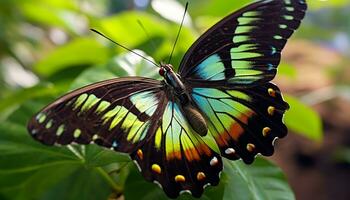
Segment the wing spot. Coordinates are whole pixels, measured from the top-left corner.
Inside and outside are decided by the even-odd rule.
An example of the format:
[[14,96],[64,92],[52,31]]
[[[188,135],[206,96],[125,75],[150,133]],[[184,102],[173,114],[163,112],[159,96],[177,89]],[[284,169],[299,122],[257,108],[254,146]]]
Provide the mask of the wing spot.
[[45,128],[48,129],[50,129],[52,127],[53,123],[53,121],[51,120],[46,124]]
[[204,172],[198,172],[197,175],[197,180],[200,181],[204,181],[206,178],[206,176]]
[[100,138],[99,137],[96,133],[94,136],[93,134],[92,140],[94,140],[94,141]]
[[275,35],[274,38],[274,39],[279,40],[283,39],[283,37],[279,35]]
[[289,15],[286,15],[283,17],[287,20],[293,20],[294,18],[294,17]]
[[268,127],[264,127],[266,128],[263,128],[262,133],[264,137],[268,136],[270,134],[271,130],[272,129]]
[[62,135],[62,134],[64,131],[65,126],[63,124],[59,126],[56,132],[57,137],[58,136]]
[[79,129],[75,129],[75,130],[73,134],[74,138],[78,138],[81,134],[81,130]]
[[276,97],[276,91],[274,89],[270,88],[268,90],[268,94],[272,97]]
[[32,131],[31,129],[31,134],[34,135],[36,135],[39,131],[37,129],[33,129]]
[[137,154],[138,158],[141,160],[143,160],[143,151],[140,149],[138,149]]
[[216,166],[219,162],[217,158],[218,157],[213,157],[210,162],[211,167],[212,166]]
[[279,27],[282,29],[287,29],[288,27],[288,26],[284,24],[280,24]]
[[178,175],[176,176],[175,177],[175,182],[180,183],[181,182],[185,182],[186,180],[184,176],[182,175]]
[[254,144],[250,143],[248,143],[246,148],[248,148],[246,149],[250,152],[253,152],[255,149],[256,148]]
[[236,153],[235,149],[231,148],[227,148],[225,151],[225,152],[227,155],[231,155]]
[[270,106],[269,106],[267,110],[268,114],[272,116],[274,115],[276,109],[274,108],[276,107]]
[[158,174],[161,174],[162,171],[160,166],[157,164],[153,164],[151,167],[152,171]]
[[36,116],[36,120],[41,124],[45,121],[46,117],[46,115],[42,113],[40,113]]
[[118,145],[117,141],[114,141],[112,144],[112,148],[116,148]]

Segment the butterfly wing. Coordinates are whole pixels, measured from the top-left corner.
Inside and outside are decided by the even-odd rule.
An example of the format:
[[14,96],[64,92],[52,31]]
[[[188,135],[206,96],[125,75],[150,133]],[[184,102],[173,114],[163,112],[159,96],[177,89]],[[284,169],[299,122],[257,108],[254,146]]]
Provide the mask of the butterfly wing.
[[159,119],[159,126],[155,132],[154,137],[135,152],[131,156],[139,166],[142,173],[146,180],[158,183],[169,197],[176,198],[182,191],[189,191],[193,196],[197,197],[201,196],[206,185],[217,185],[219,181],[219,175],[223,167],[220,155],[212,150],[203,140],[198,134],[194,132],[182,113],[180,105],[174,101],[174,98],[169,95],[170,99],[164,104],[162,115]]
[[151,79],[132,77],[134,78],[122,78],[105,81],[82,88],[64,96],[35,115],[28,124],[28,130],[35,139],[47,145],[76,143],[85,144],[93,143],[122,152],[129,153],[131,157],[137,164],[146,180],[159,183],[169,197],[177,197],[181,191],[191,191],[192,195],[199,197],[203,192],[204,186],[208,184],[215,185],[219,183],[219,174],[222,169],[222,161],[220,156],[216,153],[193,131],[180,110],[181,106],[175,103],[175,97],[167,93],[164,85],[159,81]]
[[212,27],[197,40],[191,47],[182,60],[179,71],[180,75],[188,82],[210,82],[221,85],[236,86],[266,82],[272,80],[275,76],[277,67],[280,61],[281,52],[287,40],[299,26],[307,8],[305,0],[263,0],[252,4],[228,16]]
[[47,145],[59,144],[63,145],[72,143],[85,144],[94,143],[123,152],[130,153],[145,141],[151,135],[152,131],[156,126],[153,119],[160,118],[157,115],[164,97],[163,86],[160,81],[151,79],[132,77],[134,78],[122,78],[109,80],[93,84],[74,91],[64,96],[45,108],[33,117],[28,125],[28,130],[35,139]]
[[222,156],[233,160],[241,158],[246,163],[252,163],[257,152],[267,156],[274,154],[273,141],[277,138],[284,137],[288,132],[282,121],[283,114],[289,107],[287,103],[283,101],[279,88],[268,81],[274,78],[280,59],[282,49],[285,45],[287,40],[298,27],[307,7],[304,0],[263,0],[252,4],[230,15],[212,27],[193,44],[181,63],[180,72],[191,95],[194,103],[207,119],[210,133],[214,138],[220,149]]
[[260,153],[265,156],[269,156],[273,154],[273,141],[277,138],[283,138],[287,133],[287,129],[282,120],[283,115],[289,105],[283,101],[279,88],[271,83],[266,83],[261,85],[252,87],[248,89],[244,88],[230,89],[206,88],[196,87],[192,89],[192,93],[193,101],[206,117],[209,124],[209,130],[219,147],[222,156],[232,160],[241,158],[247,164],[252,163],[256,154]]

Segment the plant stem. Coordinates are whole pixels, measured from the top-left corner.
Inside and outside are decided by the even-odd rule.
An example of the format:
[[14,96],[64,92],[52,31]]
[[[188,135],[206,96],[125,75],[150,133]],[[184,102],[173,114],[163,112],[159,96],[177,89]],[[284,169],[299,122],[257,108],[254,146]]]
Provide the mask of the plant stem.
[[96,169],[99,173],[110,185],[117,194],[118,195],[122,194],[123,193],[123,189],[118,185],[117,184],[108,174],[105,170],[100,167],[96,167]]

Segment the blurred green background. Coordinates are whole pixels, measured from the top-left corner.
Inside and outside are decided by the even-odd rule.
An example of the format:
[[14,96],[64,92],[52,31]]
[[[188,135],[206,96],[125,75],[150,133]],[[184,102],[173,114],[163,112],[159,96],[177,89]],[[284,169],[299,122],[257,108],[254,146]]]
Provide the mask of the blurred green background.
[[[129,53],[91,32],[90,28],[97,29],[129,48],[138,49],[139,53],[153,57],[157,62],[167,60],[172,48],[181,19],[185,1],[165,0],[72,0],[68,1],[56,0],[0,0],[0,199],[157,199],[166,199],[162,191],[153,184],[145,182],[127,156],[93,146],[46,147],[32,140],[26,130],[26,123],[31,116],[46,104],[70,90],[97,81],[121,76],[138,75],[157,78],[157,70],[148,63]],[[274,81],[279,85],[291,107],[285,118],[290,134],[276,143],[276,154],[270,158],[260,158],[252,165],[248,166],[239,161],[226,163],[219,187],[208,187],[202,199],[348,199],[350,195],[348,185],[350,178],[350,32],[350,2],[346,0],[308,0],[309,8],[307,15],[300,28],[286,46],[278,76]],[[177,67],[187,49],[205,30],[226,15],[252,1],[248,0],[237,1],[217,0],[195,0],[191,2],[183,30],[173,58],[172,64]],[[145,26],[147,33],[138,25],[138,19]],[[190,195],[184,194],[181,199],[191,199]]]

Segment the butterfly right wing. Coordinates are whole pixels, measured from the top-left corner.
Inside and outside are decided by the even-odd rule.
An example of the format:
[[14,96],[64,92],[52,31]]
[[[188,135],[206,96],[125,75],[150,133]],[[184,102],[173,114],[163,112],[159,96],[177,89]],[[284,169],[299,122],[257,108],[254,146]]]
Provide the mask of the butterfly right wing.
[[64,145],[72,143],[84,144],[88,144],[93,142],[104,147],[112,148],[117,151],[130,153],[148,137],[157,124],[151,122],[156,116],[160,109],[159,104],[164,100],[163,84],[157,80],[135,77],[129,78],[121,78],[104,81],[87,86],[72,92],[62,97],[42,110],[32,118],[28,125],[28,129],[34,139],[48,145],[60,144]]
[[204,84],[209,83],[213,86],[224,86],[236,87],[249,86],[265,83],[272,80],[275,77],[281,57],[281,53],[288,39],[299,26],[304,17],[307,6],[305,0],[259,0],[229,15],[212,27],[206,32],[193,44],[184,57],[179,68],[179,75],[190,84],[195,82]]

